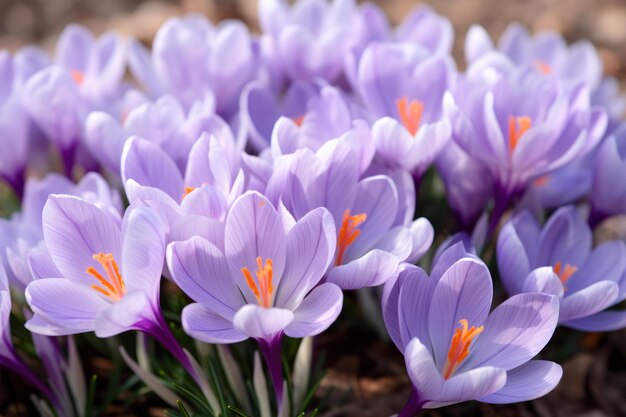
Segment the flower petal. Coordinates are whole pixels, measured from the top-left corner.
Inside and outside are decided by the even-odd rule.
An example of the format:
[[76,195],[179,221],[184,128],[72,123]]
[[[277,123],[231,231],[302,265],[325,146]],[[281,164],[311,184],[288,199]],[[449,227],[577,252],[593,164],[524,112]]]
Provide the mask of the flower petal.
[[561,303],[561,307],[559,321],[562,322],[584,317],[599,312],[612,305],[618,297],[619,291],[618,285],[612,281],[599,281],[579,291],[572,294],[566,294]]
[[375,249],[370,251],[365,255],[346,264],[331,269],[327,276],[328,281],[336,284],[341,288],[345,290],[377,286],[384,283],[393,277],[397,273],[399,261],[397,257],[381,250]]
[[216,343],[220,344],[227,343],[234,343],[242,341],[248,338],[248,335],[244,334],[233,327],[233,323],[196,302],[185,307],[182,312],[182,323],[183,327],[188,334],[194,338],[209,343]]
[[343,300],[343,293],[336,285],[329,283],[325,283],[312,290],[303,300],[294,312],[294,320],[285,330],[285,334],[290,337],[299,338],[316,335],[327,329],[336,319],[341,311]]
[[287,309],[295,309],[310,290],[320,281],[334,257],[335,251],[335,227],[333,219],[329,212],[323,208],[319,208],[310,212],[295,224],[288,233],[286,240],[287,256],[284,274],[285,278],[280,282],[275,299],[275,305]]
[[255,339],[265,339],[269,340],[285,330],[293,321],[295,317],[293,311],[275,307],[269,308],[264,308],[257,305],[248,304],[242,307],[234,316],[233,321],[235,329]]
[[94,329],[97,337],[106,338],[131,330],[137,329],[137,325],[152,315],[152,310],[156,307],[144,291],[136,290],[125,294],[118,302],[112,304],[100,311],[95,321]]
[[43,233],[47,248],[53,261],[64,277],[73,282],[87,286],[98,283],[94,277],[85,271],[90,265],[97,268],[101,266],[92,258],[94,254],[103,253],[111,253],[118,262],[121,258],[121,233],[119,227],[110,215],[102,211],[94,205],[76,197],[65,195],[51,195],[43,210]]
[[499,306],[492,312],[484,323],[484,331],[477,338],[470,350],[470,355],[458,370],[469,369],[484,366],[493,366],[507,370],[513,369],[525,363],[537,354],[549,341],[556,327],[558,321],[559,299],[550,295],[537,293],[526,293],[513,296]]
[[561,379],[563,371],[560,365],[550,361],[532,360],[521,366],[507,372],[507,380],[505,385],[499,390],[492,394],[480,398],[481,402],[496,404],[503,404],[528,401],[541,397],[554,389]]
[[89,289],[82,285],[78,285],[62,278],[51,278],[35,281],[29,284],[25,291],[26,300],[36,316],[51,324],[51,328],[43,328],[36,325],[42,323],[40,321],[25,325],[29,330],[39,333],[61,335],[88,332],[94,330],[95,320],[99,312],[110,304],[97,295],[95,291]]

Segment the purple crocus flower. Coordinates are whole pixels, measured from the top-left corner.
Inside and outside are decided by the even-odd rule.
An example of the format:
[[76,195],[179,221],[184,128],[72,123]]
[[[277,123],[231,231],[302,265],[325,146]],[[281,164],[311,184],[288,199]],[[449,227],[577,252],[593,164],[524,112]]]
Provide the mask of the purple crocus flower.
[[228,135],[216,131],[215,137],[204,133],[192,147],[184,178],[172,159],[162,150],[150,141],[136,137],[131,138],[126,142],[122,157],[122,178],[130,202],[154,207],[168,224],[168,241],[176,238],[180,240],[186,239],[187,231],[196,231],[205,224],[211,229],[212,220],[223,221],[228,209],[239,195],[243,192],[244,182],[243,172],[239,168],[239,153],[232,140]]
[[30,121],[27,113],[24,109],[17,89],[15,85],[17,76],[13,57],[6,51],[0,51],[0,178],[9,184],[21,200],[23,194],[24,174],[27,163],[30,134]]
[[[25,325],[30,331],[46,335],[65,335],[94,331],[98,337],[108,337],[130,330],[142,331],[152,336],[168,349],[172,354],[199,383],[201,382],[189,359],[172,334],[162,316],[159,304],[159,287],[165,254],[165,228],[159,216],[150,208],[140,207],[127,210],[121,225],[115,217],[82,199],[66,195],[52,195],[43,210],[43,228],[46,247],[60,276],[34,280],[26,289],[26,299],[35,315]],[[38,269],[37,259],[30,258],[31,268]]]
[[626,171],[626,124],[622,124],[601,144],[593,162],[593,183],[590,194],[591,211],[590,220],[593,227],[609,216],[619,214],[626,213],[626,179],[623,175]]
[[3,267],[0,263],[0,366],[9,369],[22,377],[31,385],[37,389],[42,395],[54,405],[59,405],[58,400],[48,386],[28,367],[17,353],[14,347],[11,339],[10,318],[12,304],[10,294],[7,277]]
[[626,313],[619,311],[602,311],[626,299],[626,243],[619,241],[605,242],[592,249],[591,230],[573,206],[565,206],[556,211],[542,228],[528,212],[522,212],[511,219],[501,230],[497,244],[497,261],[502,280],[509,294],[516,294],[529,291],[543,291],[561,298],[559,322],[566,326],[589,331],[608,331],[626,326]]
[[[340,90],[330,86],[321,86],[312,85],[301,82],[294,82],[287,91],[281,103],[271,89],[255,84],[251,84],[247,87],[242,96],[242,118],[250,137],[250,143],[256,151],[261,151],[269,147],[272,140],[274,129],[280,129],[284,131],[277,135],[291,148],[308,147],[316,150],[325,141],[338,137],[352,128],[352,113],[349,104]],[[280,118],[280,128],[276,125]]]
[[446,93],[444,108],[453,128],[452,137],[468,154],[489,168],[494,179],[495,207],[491,217],[490,232],[494,230],[511,201],[524,193],[531,180],[552,172],[577,158],[580,158],[594,148],[601,139],[607,124],[606,112],[601,107],[590,107],[588,88],[582,87],[566,92],[557,84],[529,70],[515,70],[506,57],[488,55],[473,64],[451,93]]
[[391,177],[384,175],[372,175],[361,179],[360,157],[356,149],[339,139],[325,143],[315,154],[310,149],[301,149],[289,156],[285,156],[279,163],[268,183],[267,194],[273,201],[280,202],[298,219],[316,207],[327,207],[335,222],[337,233],[337,249],[333,263],[327,273],[327,280],[345,289],[355,289],[380,285],[396,274],[399,263],[404,260],[417,261],[429,247],[433,237],[432,226],[425,218],[412,221],[413,211],[406,210],[405,205],[409,204],[413,209],[415,202],[415,190],[413,186],[400,190],[396,182]]
[[[111,188],[101,176],[94,172],[86,174],[77,185],[65,177],[58,174],[53,173],[40,180],[32,178],[26,182],[25,192],[21,212],[13,214],[11,219],[0,219],[0,233],[4,238],[0,246],[1,250],[0,259],[4,260],[11,285],[23,292],[24,288],[34,279],[28,264],[28,258],[32,250],[39,246],[43,239],[42,220],[42,212],[45,204],[50,194],[68,194],[78,196],[88,201],[117,218],[121,219],[122,205],[119,193]],[[45,246],[41,245],[36,251],[46,254]]]
[[449,87],[455,76],[454,64],[449,57],[433,56],[425,49],[416,44],[408,43],[375,43],[367,48],[360,59],[358,73],[358,81],[359,91],[366,105],[379,120],[375,122],[372,128],[372,135],[376,144],[377,158],[392,167],[401,167],[412,172],[415,178],[419,178],[434,160],[450,138],[450,126],[447,120],[442,120],[442,101],[444,93]]
[[488,200],[492,197],[493,185],[493,180],[487,167],[481,162],[473,158],[454,142],[450,140],[436,159],[436,167],[446,187],[446,199],[451,209],[454,213],[461,228],[467,232],[471,231],[477,221],[487,206]]
[[270,71],[270,76],[280,88],[285,81],[299,80],[311,82],[320,77],[329,82],[339,81],[343,72],[345,56],[354,48],[358,46],[362,39],[361,30],[363,22],[355,0],[301,0],[292,5],[284,0],[259,1],[259,22],[264,33],[261,39],[261,49]]
[[472,26],[467,35],[465,45],[465,53],[468,66],[480,58],[497,50],[512,60],[515,65],[529,68],[542,75],[556,78],[571,87],[576,87],[583,83],[590,91],[594,91],[600,83],[603,70],[602,61],[594,46],[587,40],[578,41],[569,47],[561,35],[547,31],[541,32],[533,36],[521,25],[517,23],[511,23],[501,36],[497,49],[484,28],[477,25]]
[[138,136],[148,139],[161,148],[175,161],[179,168],[184,170],[190,150],[202,131],[210,131],[213,125],[220,127],[226,123],[214,114],[214,100],[210,95],[201,100],[194,102],[190,110],[186,111],[181,104],[175,97],[167,95],[161,97],[154,102],[146,101],[137,105],[119,118],[108,113],[99,111],[90,113],[86,120],[85,143],[95,157],[113,173],[120,175],[120,160],[125,143],[130,136]]
[[202,15],[188,15],[169,19],[161,26],[155,37],[151,53],[137,41],[131,41],[129,48],[129,65],[132,73],[154,99],[165,94],[174,95],[188,110],[196,100],[202,99],[208,94],[214,95],[217,113],[228,119],[237,111],[239,94],[247,82],[253,79],[256,71],[257,55],[249,31],[243,23],[238,21],[226,21],[215,26]]
[[241,196],[228,213],[222,235],[214,234],[212,241],[198,235],[183,242],[170,243],[167,250],[167,262],[174,281],[196,302],[183,309],[182,321],[185,331],[193,337],[209,343],[235,343],[251,337],[256,339],[268,365],[279,405],[282,397],[283,382],[280,344],[283,334],[298,338],[318,334],[332,324],[341,310],[343,297],[340,289],[334,283],[319,283],[335,255],[335,230],[332,217],[325,208],[313,210],[296,222],[282,207],[277,211],[267,198],[256,192],[250,191]]
[[555,387],[561,378],[562,370],[556,363],[531,359],[547,344],[555,329],[558,317],[558,298],[547,294],[529,293],[513,296],[489,313],[492,302],[492,279],[486,265],[479,259],[465,254],[462,244],[458,243],[444,252],[434,266],[430,276],[418,267],[406,265],[396,280],[387,284],[383,305],[384,318],[391,338],[404,355],[412,387],[412,395],[399,417],[411,417],[424,408],[435,408],[454,403],[475,400],[491,403],[509,403],[530,400],[544,395]]

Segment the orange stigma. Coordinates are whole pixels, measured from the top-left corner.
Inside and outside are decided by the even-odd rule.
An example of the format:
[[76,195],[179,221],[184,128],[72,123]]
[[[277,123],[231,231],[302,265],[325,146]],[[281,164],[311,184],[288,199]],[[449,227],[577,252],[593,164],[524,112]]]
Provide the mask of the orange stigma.
[[577,270],[578,268],[569,264],[565,264],[565,268],[562,268],[562,263],[557,261],[553,267],[554,272],[558,277],[564,285]]
[[484,331],[484,325],[477,328],[474,326],[468,329],[469,325],[466,319],[459,320],[460,328],[456,328],[450,344],[450,347],[447,354],[447,359],[443,371],[443,376],[445,380],[449,379],[461,363],[465,360],[469,353],[469,348],[474,338]]
[[97,253],[93,255],[93,259],[101,265],[104,272],[105,272],[106,278],[101,274],[93,266],[87,267],[86,272],[98,280],[101,285],[93,284],[91,288],[105,295],[115,302],[120,300],[126,292],[126,288],[124,280],[120,272],[117,264],[112,254]]
[[81,71],[75,70],[71,70],[70,74],[75,83],[79,86],[83,86],[82,85],[84,82],[85,76],[83,72]]
[[184,193],[181,198],[181,202],[191,193],[195,190],[197,189],[197,187],[185,186],[184,189]]
[[301,127],[303,123],[305,116],[303,115],[299,115],[301,116],[297,116],[291,117],[291,118],[295,124],[299,127]]
[[337,237],[337,252],[335,266],[342,265],[345,252],[347,249],[362,232],[358,229],[359,225],[366,221],[367,217],[365,213],[354,215],[350,215],[350,209],[346,209],[343,215],[342,224]]
[[553,71],[552,67],[547,63],[543,61],[539,60],[535,60],[533,63],[534,67],[540,72],[546,75],[551,74]]
[[527,116],[513,117],[515,116],[509,116],[509,146],[510,152],[513,152],[517,145],[520,139],[532,126],[532,119]]
[[401,120],[406,129],[414,136],[419,129],[421,121],[423,115],[424,105],[421,101],[413,100],[409,102],[406,96],[396,100],[396,106]]
[[533,181],[533,185],[536,187],[542,187],[547,185],[550,181],[550,176],[548,175],[544,175],[537,178]]
[[257,260],[256,283],[252,276],[252,275],[247,267],[243,267],[241,270],[246,280],[247,284],[252,291],[256,298],[258,303],[261,307],[268,308],[271,306],[272,302],[273,287],[272,283],[273,271],[273,262],[271,258],[267,258],[264,266],[261,257],[257,257],[256,262]]

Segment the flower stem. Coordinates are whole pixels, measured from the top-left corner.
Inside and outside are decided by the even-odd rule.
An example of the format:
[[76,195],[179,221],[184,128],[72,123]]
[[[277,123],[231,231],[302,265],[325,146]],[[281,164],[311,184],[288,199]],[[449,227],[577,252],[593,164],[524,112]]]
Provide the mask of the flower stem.
[[271,340],[261,339],[257,339],[258,344],[267,366],[268,367],[272,383],[275,392],[277,405],[280,409],[282,403],[283,391],[282,359],[281,352],[282,332],[270,339]]
[[422,409],[424,402],[420,397],[415,387],[412,387],[411,394],[407,402],[402,410],[398,415],[398,417],[413,417],[417,415]]

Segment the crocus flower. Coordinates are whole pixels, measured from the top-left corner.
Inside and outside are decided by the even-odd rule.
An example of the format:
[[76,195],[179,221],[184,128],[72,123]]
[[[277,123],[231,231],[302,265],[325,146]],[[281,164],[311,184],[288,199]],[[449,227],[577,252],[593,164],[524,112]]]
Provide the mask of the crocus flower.
[[7,51],[0,51],[0,178],[9,184],[21,200],[23,192],[24,180],[24,173],[26,168],[30,135],[30,122],[28,114],[22,106],[15,79],[15,66],[13,58]]
[[618,311],[602,311],[626,299],[626,243],[619,241],[609,241],[592,248],[591,230],[573,206],[565,206],[556,211],[542,228],[528,212],[522,212],[511,219],[502,229],[498,238],[497,249],[498,266],[502,280],[509,294],[516,294],[528,291],[541,291],[555,295],[561,299],[560,306],[559,323],[569,327],[591,331],[606,331],[626,326],[626,313]]
[[451,136],[463,150],[489,168],[494,179],[494,193],[495,205],[489,230],[494,230],[502,214],[508,207],[511,201],[524,193],[532,180],[552,172],[573,160],[581,157],[593,149],[601,139],[607,124],[606,112],[602,108],[590,106],[588,89],[583,86],[567,93],[557,84],[531,71],[511,69],[511,63],[505,58],[499,55],[495,57],[488,56],[475,62],[451,93],[445,93],[444,110],[453,127]]
[[[40,180],[30,178],[26,183],[25,192],[22,204],[22,212],[14,213],[10,219],[0,219],[0,232],[4,238],[0,246],[1,250],[0,259],[4,260],[11,285],[23,292],[24,288],[33,280],[32,272],[28,265],[28,259],[31,251],[39,245],[43,239],[42,218],[42,212],[45,204],[50,194],[66,194],[78,196],[94,204],[117,219],[121,219],[122,205],[119,193],[111,188],[99,174],[91,172],[84,176],[79,183],[75,184],[65,177],[58,174],[52,173]],[[38,248],[46,255],[45,246]]]
[[183,309],[182,321],[185,331],[193,337],[209,343],[235,343],[251,337],[256,339],[268,365],[279,405],[281,404],[283,384],[280,345],[283,334],[297,338],[319,334],[335,321],[342,307],[342,291],[333,283],[319,283],[335,255],[335,230],[331,215],[323,208],[313,210],[296,222],[283,208],[277,211],[268,199],[261,194],[251,191],[239,197],[228,213],[222,235],[214,235],[212,241],[198,235],[183,242],[170,243],[167,250],[167,262],[174,281],[196,302]]
[[338,81],[342,75],[345,56],[358,45],[361,38],[361,32],[355,29],[363,23],[355,0],[301,0],[292,5],[284,0],[259,1],[259,20],[263,33],[261,40],[261,49],[272,77],[280,87],[285,81],[301,80],[311,82],[318,78],[331,82]]
[[415,207],[415,189],[404,190],[402,200],[395,181],[387,175],[372,175],[361,179],[360,158],[356,150],[339,139],[325,143],[315,154],[308,149],[301,149],[280,161],[267,186],[267,194],[277,205],[280,200],[297,220],[316,207],[327,207],[335,222],[337,233],[337,249],[333,263],[327,273],[327,280],[345,289],[355,289],[380,285],[396,274],[399,263],[404,260],[417,261],[432,243],[432,227],[426,219],[413,220],[413,212],[408,213],[403,206],[408,203]]
[[608,216],[626,213],[626,181],[624,174],[626,167],[626,124],[622,124],[600,145],[593,164],[593,183],[590,194],[591,211],[590,222],[594,225],[598,224]]
[[279,135],[293,149],[306,146],[315,149],[326,141],[340,136],[352,127],[352,114],[350,107],[341,91],[331,86],[325,86],[321,87],[300,82],[294,82],[289,88],[281,103],[270,88],[255,84],[251,84],[247,87],[242,96],[242,117],[250,137],[250,144],[259,152],[269,147],[271,142],[274,129],[278,129],[277,122],[281,119],[281,128],[285,131]]
[[[120,161],[125,142],[132,136],[139,136],[149,140],[164,150],[176,163],[179,168],[184,170],[190,150],[193,145],[203,131],[210,131],[212,125],[225,124],[214,112],[214,102],[212,96],[205,96],[203,100],[195,101],[190,110],[186,111],[178,100],[173,96],[166,95],[159,98],[154,102],[147,101],[139,104],[120,117],[116,117],[110,113],[99,111],[90,113],[86,119],[85,134],[85,144],[98,161],[116,175],[120,176]],[[101,146],[104,142],[108,146]]]
[[[186,354],[175,339],[162,316],[159,304],[159,287],[165,254],[165,237],[164,226],[159,216],[151,209],[144,207],[129,209],[125,215],[122,224],[112,216],[90,203],[77,197],[65,195],[51,195],[43,211],[43,231],[47,249],[59,276],[35,280],[26,287],[26,298],[35,316],[25,324],[30,331],[46,335],[66,335],[94,331],[98,337],[108,337],[130,330],[137,330],[149,334],[162,344],[200,384],[199,377]],[[39,265],[32,265],[37,260],[31,258],[32,269],[37,269]]]
[[209,94],[214,95],[218,114],[228,119],[234,114],[237,109],[239,96],[243,88],[255,75],[257,58],[249,31],[243,23],[238,21],[226,21],[215,26],[202,15],[189,15],[182,17],[169,18],[160,28],[155,37],[151,53],[137,41],[131,41],[129,48],[129,65],[132,73],[154,99],[165,94],[176,96],[187,110],[195,102]]
[[561,367],[553,362],[532,359],[547,344],[556,327],[558,315],[558,297],[540,293],[528,293],[513,296],[489,313],[492,302],[492,279],[486,265],[477,258],[465,254],[459,242],[442,254],[429,277],[420,267],[406,266],[394,282],[389,282],[383,302],[384,317],[391,338],[404,355],[412,387],[412,395],[399,417],[411,417],[424,408],[435,408],[454,403],[475,400],[491,403],[508,403],[530,400],[544,395],[556,386],[562,375]]
[[588,40],[581,40],[569,46],[560,34],[547,31],[532,35],[521,25],[517,23],[511,23],[501,36],[497,49],[483,27],[474,24],[468,32],[465,44],[465,52],[467,63],[471,64],[481,57],[493,51],[499,51],[512,60],[515,65],[529,68],[544,76],[556,78],[572,87],[582,84],[588,87],[590,91],[594,91],[600,83],[603,70],[602,61],[594,46]]
[[13,345],[11,337],[10,320],[11,309],[12,303],[7,278],[3,267],[0,263],[0,366],[9,369],[24,378],[28,383],[34,387],[47,399],[54,405],[59,405],[58,400],[50,389],[24,362],[17,353]]
[[[189,159],[184,178],[173,160],[162,150],[150,141],[133,136],[126,142],[122,157],[122,178],[130,202],[154,207],[166,222],[168,227],[168,241],[175,238],[181,239],[187,234],[183,230],[193,231],[207,224],[213,224],[212,220],[223,221],[228,209],[239,195],[243,192],[244,176],[239,167],[239,154],[231,137],[217,126],[214,137],[204,133],[194,145],[189,155]],[[183,237],[175,232],[180,225],[183,231]]]
[[401,167],[412,172],[415,177],[419,178],[434,160],[450,138],[450,126],[447,120],[442,120],[442,101],[444,93],[449,87],[455,75],[454,65],[449,57],[431,56],[426,49],[411,43],[375,43],[367,48],[360,60],[358,71],[358,84],[361,95],[365,104],[379,120],[374,123],[372,130],[377,152],[377,158],[393,167]]

